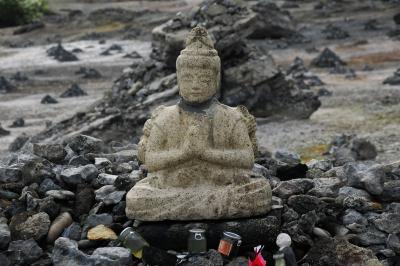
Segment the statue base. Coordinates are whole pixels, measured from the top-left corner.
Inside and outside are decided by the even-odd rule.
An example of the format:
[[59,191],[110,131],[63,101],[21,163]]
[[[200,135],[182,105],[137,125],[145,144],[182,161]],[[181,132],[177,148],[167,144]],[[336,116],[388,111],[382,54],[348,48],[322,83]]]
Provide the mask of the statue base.
[[128,193],[126,197],[126,214],[128,218],[143,221],[152,221],[177,220],[184,221],[225,219],[249,217],[267,214],[271,209],[272,192],[268,181],[264,177],[250,178],[242,184],[231,184],[224,186],[220,186],[202,185],[194,187],[182,188],[173,187],[160,189],[151,185],[154,177],[147,177],[136,184]]

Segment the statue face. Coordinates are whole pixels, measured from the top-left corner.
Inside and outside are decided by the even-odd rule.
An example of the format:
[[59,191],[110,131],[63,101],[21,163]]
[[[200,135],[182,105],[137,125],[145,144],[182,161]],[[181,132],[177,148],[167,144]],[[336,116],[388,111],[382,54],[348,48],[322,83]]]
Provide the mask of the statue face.
[[179,92],[181,96],[186,102],[193,103],[200,103],[204,102],[208,100],[215,95],[218,89],[219,83],[219,76],[211,69],[205,69],[197,67],[191,67],[189,68],[185,68],[177,72],[178,83],[179,87]]

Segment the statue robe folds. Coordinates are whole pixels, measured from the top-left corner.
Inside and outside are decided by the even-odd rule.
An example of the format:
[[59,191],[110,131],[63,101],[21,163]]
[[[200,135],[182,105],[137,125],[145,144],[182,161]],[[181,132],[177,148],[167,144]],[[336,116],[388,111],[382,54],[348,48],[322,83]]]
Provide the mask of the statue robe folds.
[[[126,213],[129,218],[144,221],[224,219],[256,216],[265,214],[270,210],[272,194],[268,180],[262,176],[254,177],[251,170],[254,162],[254,153],[256,149],[255,136],[255,120],[244,107],[234,108],[221,104],[216,100],[212,100],[205,108],[195,111],[187,110],[184,105],[177,105],[166,107],[159,107],[153,114],[152,118],[145,123],[144,135],[139,146],[139,155],[149,171],[148,176],[136,184],[128,193],[126,199],[127,204]],[[204,154],[200,156],[194,156],[176,164],[166,165],[152,159],[151,154],[159,154],[164,153],[172,155],[181,151],[190,137],[192,142],[199,142],[204,148]],[[236,164],[235,158],[239,159]]]

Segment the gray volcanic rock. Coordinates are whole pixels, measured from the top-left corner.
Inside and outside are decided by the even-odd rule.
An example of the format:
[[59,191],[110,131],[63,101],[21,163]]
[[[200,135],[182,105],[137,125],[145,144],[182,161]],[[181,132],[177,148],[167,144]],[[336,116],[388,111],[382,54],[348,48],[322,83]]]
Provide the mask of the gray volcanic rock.
[[3,94],[12,92],[16,90],[16,87],[5,78],[4,76],[0,76],[0,94]]
[[345,168],[345,173],[347,177],[347,185],[354,187],[364,189],[373,195],[380,195],[383,193],[383,189],[385,178],[385,173],[383,169],[380,165],[376,165],[372,167],[367,168],[366,166],[360,165],[348,164]]
[[387,78],[383,81],[383,84],[396,85],[400,85],[400,68],[396,70],[393,75]]
[[311,61],[311,65],[316,67],[325,68],[329,68],[334,67],[338,65],[345,65],[347,64],[338,57],[333,51],[328,48],[325,48],[322,53],[315,58]]
[[54,162],[58,162],[62,161],[65,157],[66,156],[66,152],[63,146],[59,144],[33,144],[33,153],[50,161]]
[[42,104],[57,104],[58,102],[55,98],[49,95],[47,95],[43,97],[41,101]]
[[52,47],[47,50],[47,55],[50,57],[52,57],[57,60],[61,62],[79,61],[77,60],[79,60],[74,54],[64,49],[64,48],[60,42],[57,46]]
[[39,259],[42,255],[43,251],[36,242],[36,241],[32,239],[27,239],[29,240],[19,240],[11,242],[8,248],[8,252],[10,261],[15,265],[19,265],[30,264],[35,261]]
[[69,88],[60,95],[61,98],[76,97],[84,96],[88,95],[80,86],[76,84],[72,84],[70,88]]

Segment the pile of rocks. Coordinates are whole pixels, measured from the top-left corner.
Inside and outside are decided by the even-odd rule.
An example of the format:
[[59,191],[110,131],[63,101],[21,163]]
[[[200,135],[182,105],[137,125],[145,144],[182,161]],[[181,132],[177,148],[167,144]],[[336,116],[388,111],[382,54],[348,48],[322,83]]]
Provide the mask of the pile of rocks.
[[309,89],[309,87],[316,86],[320,86],[325,84],[322,80],[308,69],[305,67],[304,62],[301,58],[297,57],[296,57],[293,62],[289,67],[286,73],[287,75],[295,80],[297,86],[305,90],[305,89]]
[[[378,259],[385,265],[393,265],[400,257],[400,169],[396,164],[382,165],[367,161],[360,162],[355,160],[366,159],[366,143],[349,137],[343,137],[334,142],[335,147],[348,148],[354,153],[355,159],[340,165],[334,156],[321,160],[312,160],[305,165],[298,154],[282,150],[276,151],[274,158],[264,154],[257,158],[254,171],[268,178],[273,189],[273,209],[266,216],[230,221],[200,222],[196,223],[172,222],[142,223],[136,229],[152,246],[144,251],[144,259],[150,265],[155,265],[161,261],[170,261],[175,256],[165,250],[174,250],[176,254],[186,250],[188,229],[195,227],[206,228],[209,248],[216,248],[222,232],[227,229],[238,233],[244,238],[240,255],[244,255],[256,245],[263,244],[270,248],[262,255],[269,259],[276,250],[274,243],[278,232],[287,232],[292,238],[294,250],[302,265],[367,265],[381,265]],[[0,165],[0,249],[7,252],[0,253],[0,259],[16,264],[49,265],[53,264],[74,265],[94,264],[109,265],[136,265],[139,261],[131,257],[131,252],[117,241],[117,235],[125,228],[133,224],[125,215],[125,196],[127,191],[146,174],[138,162],[136,146],[122,146],[115,142],[111,148],[101,140],[90,136],[78,135],[58,144],[34,144],[27,142],[19,153],[10,154]],[[183,265],[195,265],[199,261],[211,263],[219,261],[216,265],[223,265],[220,255],[213,250],[204,256],[192,258]],[[228,265],[239,265],[240,258]]]
[[57,43],[59,44],[56,46],[51,47],[47,50],[47,54],[49,57],[53,57],[55,59],[60,62],[64,62],[77,61],[79,60],[74,54],[68,51],[63,47],[61,43]]

